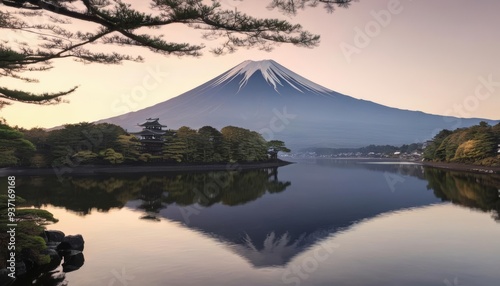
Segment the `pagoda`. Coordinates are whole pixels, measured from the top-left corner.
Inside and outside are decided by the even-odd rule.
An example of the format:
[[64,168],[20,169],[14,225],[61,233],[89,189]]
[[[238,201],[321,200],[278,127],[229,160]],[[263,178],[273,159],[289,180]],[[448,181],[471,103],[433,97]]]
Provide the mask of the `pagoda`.
[[142,127],[144,129],[140,132],[130,133],[139,137],[141,144],[141,152],[150,154],[155,155],[160,155],[164,144],[164,140],[163,136],[167,131],[162,129],[167,125],[163,125],[158,122],[160,118],[149,118],[143,123],[137,125]]

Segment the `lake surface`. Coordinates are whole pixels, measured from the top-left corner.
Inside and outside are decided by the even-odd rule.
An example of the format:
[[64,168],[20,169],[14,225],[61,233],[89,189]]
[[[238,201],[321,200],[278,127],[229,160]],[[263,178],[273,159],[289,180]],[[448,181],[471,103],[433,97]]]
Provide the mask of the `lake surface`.
[[70,234],[82,234],[85,240],[85,264],[78,270],[65,274],[65,283],[71,286],[82,285],[219,285],[385,285],[433,285],[494,286],[500,282],[500,176],[479,175],[433,169],[413,164],[381,164],[352,160],[306,160],[274,170],[265,170],[167,174],[138,174],[123,176],[91,177],[69,177],[61,181],[54,177],[17,177],[17,191],[29,204],[52,212],[60,221],[48,227]]

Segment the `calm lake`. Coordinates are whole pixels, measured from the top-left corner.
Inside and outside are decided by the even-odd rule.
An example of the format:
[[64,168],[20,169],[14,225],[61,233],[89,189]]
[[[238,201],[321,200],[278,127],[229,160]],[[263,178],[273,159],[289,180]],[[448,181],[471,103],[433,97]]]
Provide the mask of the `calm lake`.
[[103,177],[68,177],[61,181],[54,176],[17,177],[17,191],[29,204],[52,212],[60,221],[47,227],[71,234],[82,234],[85,240],[85,264],[78,270],[60,275],[61,285],[147,286],[162,285],[246,285],[250,286],[269,285],[404,285],[487,286],[500,285],[500,176],[472,174],[427,168],[413,164],[384,163],[350,160],[310,159],[274,170],[230,171],[224,172],[115,175]]

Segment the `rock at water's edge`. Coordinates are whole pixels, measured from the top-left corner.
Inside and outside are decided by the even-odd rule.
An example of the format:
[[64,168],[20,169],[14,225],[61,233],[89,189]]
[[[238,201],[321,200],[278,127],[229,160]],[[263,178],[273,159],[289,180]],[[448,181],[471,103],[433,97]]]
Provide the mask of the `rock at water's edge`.
[[83,266],[85,260],[84,259],[83,253],[80,251],[71,250],[64,253],[64,262],[62,265],[64,273],[65,272],[69,272],[74,271],[78,269],[82,266]]
[[46,230],[45,233],[48,240],[48,242],[62,242],[65,236],[65,235],[62,231],[52,230]]
[[84,240],[82,236],[83,235],[77,234],[79,235],[69,235],[65,237],[64,238],[61,243],[57,246],[57,250],[74,250],[83,251],[84,247]]

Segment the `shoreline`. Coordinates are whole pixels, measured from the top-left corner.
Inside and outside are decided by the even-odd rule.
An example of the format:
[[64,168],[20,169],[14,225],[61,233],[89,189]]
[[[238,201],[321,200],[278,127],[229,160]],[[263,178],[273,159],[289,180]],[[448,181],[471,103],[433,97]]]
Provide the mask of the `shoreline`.
[[323,159],[344,160],[359,161],[363,162],[378,161],[384,161],[394,163],[410,163],[427,167],[441,169],[479,174],[500,174],[500,166],[485,166],[468,164],[458,163],[441,162],[419,161],[408,160],[396,158],[380,158],[358,157],[347,157],[323,158],[305,158],[308,159]]
[[92,165],[72,167],[61,167],[59,171],[55,168],[41,168],[37,169],[33,168],[0,168],[0,177],[6,176],[19,175],[33,176],[50,175],[96,175],[119,174],[148,173],[155,173],[168,172],[170,173],[192,171],[196,172],[219,171],[232,171],[257,169],[276,168],[294,163],[277,159],[277,161],[269,161],[254,163],[242,163],[206,164],[158,165],[124,165],[120,166]]
[[[54,175],[85,175],[129,174],[138,173],[157,173],[166,172],[170,173],[191,171],[196,172],[223,171],[249,170],[256,169],[276,168],[296,163],[279,159],[276,161],[268,161],[256,163],[235,163],[213,164],[191,164],[169,165],[123,165],[119,166],[105,165],[91,165],[72,167],[62,167],[58,172],[56,168],[20,168],[14,167],[0,168],[0,177],[15,175],[37,176]],[[455,171],[484,174],[500,174],[500,166],[485,166],[466,164],[442,162],[416,161],[396,159],[397,158],[319,158],[322,159],[328,159],[370,161],[383,161],[407,163],[411,163],[427,167]],[[311,159],[319,159],[317,158],[308,158]]]
[[426,166],[434,168],[450,170],[455,171],[459,171],[472,173],[489,174],[500,174],[500,166],[485,166],[466,164],[455,163],[441,162],[429,162],[423,161],[425,162],[419,162],[424,166]]

